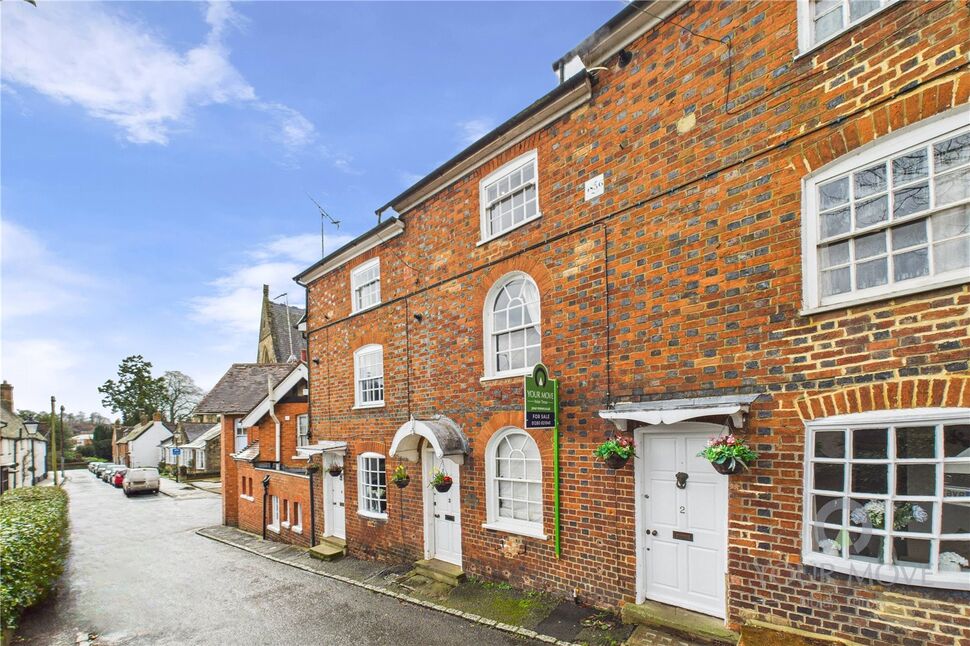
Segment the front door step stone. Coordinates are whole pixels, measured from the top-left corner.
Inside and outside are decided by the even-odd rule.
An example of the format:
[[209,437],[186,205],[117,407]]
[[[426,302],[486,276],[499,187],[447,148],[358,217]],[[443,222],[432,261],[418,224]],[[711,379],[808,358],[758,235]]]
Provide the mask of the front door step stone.
[[456,588],[466,576],[461,568],[455,565],[435,559],[425,559],[415,562],[414,572],[423,576],[449,585]]
[[308,552],[311,557],[326,561],[332,561],[343,557],[346,553],[346,541],[335,537],[326,537],[317,545],[309,549]]
[[733,646],[737,644],[740,638],[738,634],[725,627],[721,619],[652,601],[647,601],[640,604],[627,604],[622,607],[621,615],[624,622],[638,624],[658,628],[681,635],[690,640],[707,644]]

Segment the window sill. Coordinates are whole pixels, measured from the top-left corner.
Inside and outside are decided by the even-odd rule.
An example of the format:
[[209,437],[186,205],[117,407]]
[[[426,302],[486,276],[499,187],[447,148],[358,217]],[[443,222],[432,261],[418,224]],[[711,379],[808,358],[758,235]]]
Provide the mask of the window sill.
[[291,531],[298,534],[302,534],[303,533],[303,529],[301,525],[296,525],[298,526],[292,526]]
[[855,299],[802,308],[799,312],[799,316],[806,316],[859,306],[902,297],[906,296],[945,288],[970,282],[970,277],[963,275],[931,283],[916,285],[879,294],[875,294]]
[[530,218],[528,218],[508,229],[489,237],[484,237],[476,243],[476,247],[482,246],[500,238],[524,226],[541,218],[543,213],[539,212]]
[[382,303],[380,300],[364,308],[352,310],[351,315],[355,315],[360,314],[379,307]]
[[530,367],[512,371],[510,371],[492,375],[486,375],[480,378],[480,382],[484,383],[487,382],[520,377],[530,375],[533,373],[534,367]]
[[267,528],[268,530],[278,534],[280,533],[280,529],[279,526],[268,525]]
[[527,528],[518,526],[512,526],[500,523],[483,523],[482,526],[484,529],[519,535],[542,540],[548,540],[548,535],[544,533],[540,530]]
[[361,510],[358,510],[358,515],[366,518],[385,521],[388,519],[388,515],[385,513],[378,513]]
[[363,410],[381,408],[385,407],[385,402],[381,401],[383,402],[378,403],[358,404],[353,406],[350,410]]
[[284,521],[280,523],[282,528],[289,529],[290,527],[290,526],[289,522]]
[[240,498],[248,501],[252,502],[255,500],[254,497],[246,495],[240,495]]
[[814,552],[803,553],[803,564],[822,568],[852,576],[855,581],[864,580],[922,587],[961,590],[970,590],[970,579],[965,572],[935,573],[919,568],[911,568],[859,561],[851,561]]
[[[295,455],[290,457],[290,459],[295,460],[301,460],[305,461],[309,460],[309,456],[301,455]],[[304,447],[297,447],[298,450]]]

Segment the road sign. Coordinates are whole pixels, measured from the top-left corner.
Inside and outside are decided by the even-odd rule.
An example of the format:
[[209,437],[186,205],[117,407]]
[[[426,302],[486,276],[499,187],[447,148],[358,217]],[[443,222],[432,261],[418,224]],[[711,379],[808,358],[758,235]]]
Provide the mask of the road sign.
[[180,455],[182,451],[181,448],[176,447],[172,449],[172,453],[174,456],[178,456]]
[[549,378],[547,368],[541,363],[536,365],[531,375],[524,376],[524,423],[526,429],[553,428],[557,426],[558,405],[558,380]]

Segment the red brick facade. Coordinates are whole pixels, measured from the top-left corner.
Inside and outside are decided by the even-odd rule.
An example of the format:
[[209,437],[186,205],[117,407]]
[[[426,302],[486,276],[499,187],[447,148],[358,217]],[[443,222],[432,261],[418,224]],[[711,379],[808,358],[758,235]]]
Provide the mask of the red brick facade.
[[[312,440],[345,441],[347,548],[352,554],[391,561],[422,558],[424,533],[420,468],[408,462],[413,484],[402,490],[390,486],[386,521],[358,515],[356,457],[367,450],[388,456],[394,433],[411,417],[447,416],[459,423],[471,446],[461,472],[462,566],[469,573],[613,607],[636,598],[634,470],[609,470],[591,452],[612,430],[596,413],[614,402],[746,393],[763,393],[741,432],[762,456],[751,472],[729,478],[727,620],[736,629],[750,619],[845,637],[859,643],[947,643],[970,638],[968,593],[867,583],[815,572],[801,563],[806,420],[859,411],[969,405],[970,289],[965,283],[818,313],[802,313],[802,180],[806,175],[879,138],[969,103],[970,9],[962,2],[896,3],[806,56],[798,57],[796,3],[765,2],[693,3],[674,14],[675,21],[717,40],[730,36],[731,47],[695,37],[669,22],[626,45],[633,62],[621,68],[615,56],[592,78],[592,100],[525,138],[402,215],[405,231],[308,284],[308,322]],[[561,381],[562,558],[555,559],[552,541],[486,530],[485,445],[496,430],[522,424],[522,378],[483,379],[483,309],[487,293],[500,278],[515,270],[531,275],[541,294],[542,360]],[[480,237],[479,180],[529,150],[537,150],[541,218],[482,245]],[[369,343],[383,346],[384,407],[354,408],[354,351]],[[381,306],[352,315],[349,271],[374,257],[381,261]],[[542,452],[543,531],[553,534],[553,475],[549,432],[532,432]],[[583,182],[605,172],[607,192],[596,201],[583,201]],[[387,457],[388,475],[400,461]]]

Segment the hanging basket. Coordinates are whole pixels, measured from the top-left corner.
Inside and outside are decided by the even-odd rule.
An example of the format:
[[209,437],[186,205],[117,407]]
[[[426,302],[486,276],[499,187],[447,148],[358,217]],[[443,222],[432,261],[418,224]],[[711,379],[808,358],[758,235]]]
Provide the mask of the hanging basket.
[[624,457],[616,454],[612,454],[603,459],[604,461],[609,468],[616,470],[624,468],[630,458]]
[[433,484],[435,490],[441,493],[445,493],[451,489],[453,482],[446,482],[448,483]]
[[726,475],[733,475],[738,474],[744,471],[746,467],[741,461],[734,459],[721,463],[711,462],[712,466],[718,473]]
[[402,489],[408,486],[410,482],[410,476],[406,476],[405,478],[393,480],[393,482],[398,488]]
[[331,476],[336,477],[340,476],[343,470],[343,468],[339,466],[333,466],[328,468],[328,472]]

